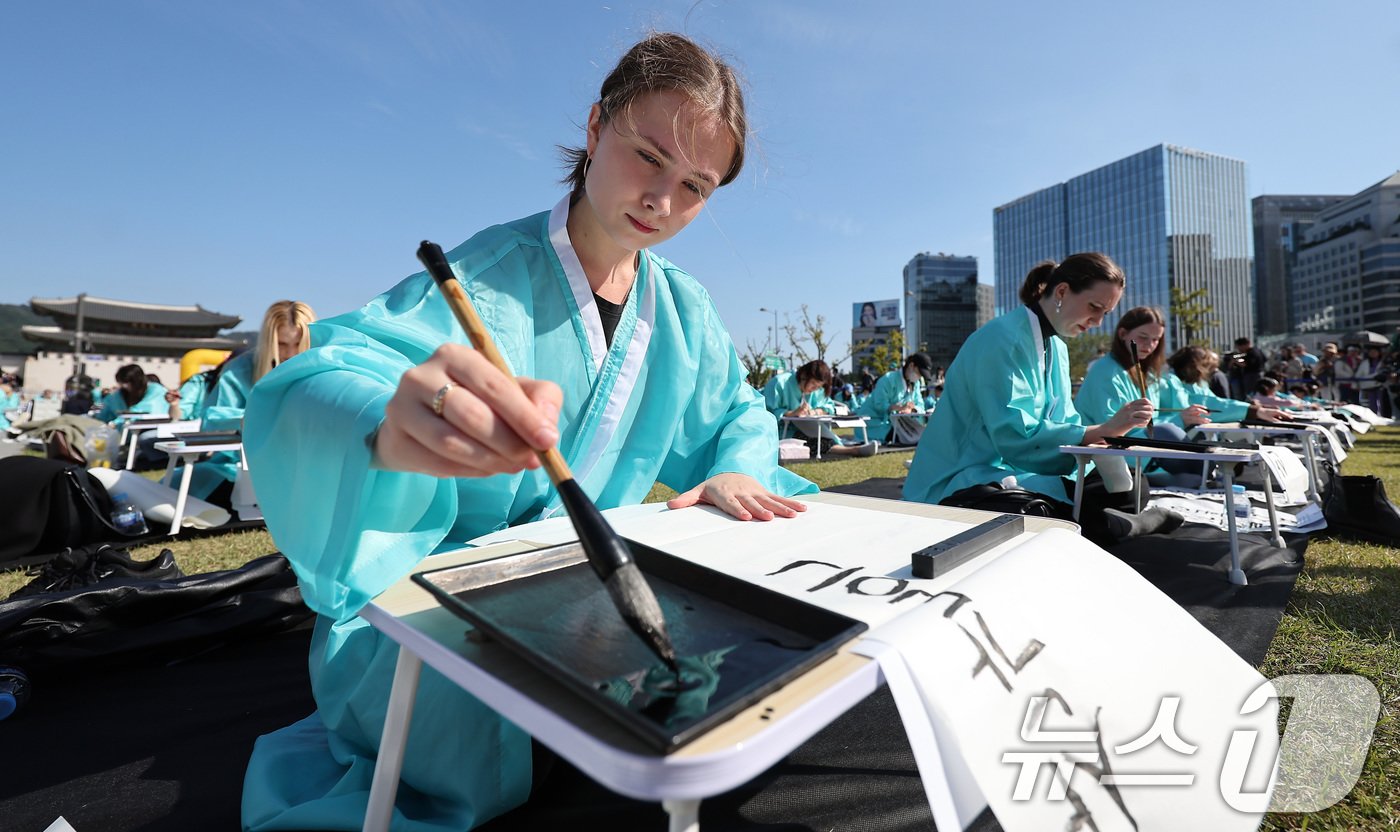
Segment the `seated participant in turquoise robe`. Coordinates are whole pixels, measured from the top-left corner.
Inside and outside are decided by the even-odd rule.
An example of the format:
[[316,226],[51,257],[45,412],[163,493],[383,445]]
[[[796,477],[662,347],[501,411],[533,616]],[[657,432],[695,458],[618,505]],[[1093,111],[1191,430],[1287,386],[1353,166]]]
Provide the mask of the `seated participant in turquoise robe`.
[[[485,229],[446,256],[520,385],[486,393],[461,367],[484,367],[432,279],[416,273],[357,311],[312,326],[312,349],[282,365],[254,385],[243,436],[259,500],[270,530],[296,570],[307,604],[320,615],[312,643],[311,678],[317,713],[257,742],[244,783],[244,828],[358,829],[362,823],[398,646],[356,615],[362,607],[436,550],[454,548],[487,532],[561,514],[560,498],[530,450],[556,445],[584,491],[602,509],[641,502],[658,480],[681,492],[671,507],[710,500],[738,518],[792,516],[802,506],[781,496],[816,491],[810,483],[778,467],[777,435],[708,294],[694,279],[644,246],[675,234],[697,214],[713,185],[730,181],[738,168],[716,163],[683,93],[666,89],[634,92],[628,119],[611,117],[627,100],[595,104],[588,123],[589,153],[579,155],[570,180],[575,190],[551,211]],[[429,668],[423,668],[394,815],[395,830],[467,830],[523,802],[531,786],[531,744],[524,733]],[[655,35],[633,48],[614,73],[637,74],[655,51],[685,50],[698,60],[709,55],[676,35]],[[657,211],[658,197],[622,198],[635,174],[655,182],[672,210],[669,218]],[[628,279],[622,298],[602,297],[619,270]],[[622,242],[602,266],[593,255],[608,252],[609,240]],[[489,445],[467,445],[484,431],[498,438]],[[511,395],[529,410],[504,414]],[[469,412],[491,421],[481,428]],[[713,61],[715,77],[729,71]]]
[[[1163,375],[1165,323],[1160,311],[1152,307],[1137,307],[1125,313],[1115,328],[1111,348],[1106,356],[1092,364],[1075,398],[1075,407],[1084,419],[1091,422],[1104,422],[1130,402],[1144,397],[1160,410],[1150,428],[1150,438],[1184,442],[1187,428],[1210,421],[1206,408],[1178,402]],[[1189,460],[1150,459],[1146,464],[1155,470],[1160,469],[1174,474],[1198,470],[1200,464]],[[1129,431],[1129,436],[1148,436],[1149,427]],[[1135,458],[1128,458],[1128,465],[1136,464]]]
[[[265,313],[256,348],[251,351],[237,350],[219,367],[212,389],[207,392],[199,413],[201,431],[226,431],[241,430],[251,390],[261,377],[278,364],[304,351],[310,342],[309,326],[316,318],[309,305],[298,301],[282,300],[272,304]],[[240,468],[239,453],[224,450],[195,465],[189,494],[226,507]]]
[[864,456],[873,455],[879,446],[861,440],[859,434],[848,439],[837,435],[828,423],[783,421],[783,416],[834,415],[838,414],[838,403],[826,395],[826,386],[831,382],[832,374],[828,365],[822,360],[815,360],[803,365],[794,373],[782,373],[771,378],[764,388],[763,393],[766,407],[778,421],[780,436],[801,435],[816,456],[827,453]]
[[1153,410],[1149,402],[1136,399],[1103,424],[1086,425],[1072,403],[1067,344],[1062,340],[1099,325],[1121,296],[1124,279],[1116,264],[1101,254],[1076,254],[1062,264],[1044,263],[1031,270],[1020,293],[1025,306],[1011,310],[975,331],[964,344],[946,374],[943,393],[918,446],[903,491],[906,499],[936,504],[967,487],[999,483],[1010,484],[1051,497],[1068,513],[1070,497],[1065,478],[1076,470],[1074,458],[1059,451],[1059,446],[1093,443],[1105,436],[1116,436],[1145,423]]
[[22,397],[19,391],[10,389],[8,385],[0,385],[0,430],[8,428],[11,424],[6,415],[7,411],[18,409],[22,403]]
[[118,388],[106,397],[96,418],[102,422],[113,423],[119,428],[124,421],[122,417],[123,412],[161,416],[168,415],[168,404],[165,400],[166,389],[158,383],[147,381],[145,372],[137,363],[122,366],[116,373]]
[[[458,480],[372,469],[365,439],[380,421],[399,376],[445,342],[467,342],[429,276],[417,273],[361,310],[312,326],[312,350],[269,375],[255,389],[244,432],[261,508],[280,548],[294,561],[308,604],[321,615],[313,645],[313,685],[320,712],[290,729],[262,740],[248,779],[269,802],[277,774],[306,766],[320,773],[330,765],[322,746],[340,761],[336,788],[366,795],[397,646],[354,614],[435,548],[455,546],[484,533],[558,513],[558,496],[542,471]],[[588,338],[598,315],[591,305],[578,311],[567,237],[555,237],[569,209],[563,202],[554,211],[483,231],[448,255],[477,309],[492,310],[487,323],[508,362],[519,375],[553,380],[564,389],[560,449],[586,491],[601,508],[639,503],[658,480],[681,492],[720,472],[746,472],[777,494],[811,493],[815,487],[777,466],[777,438],[761,398],[743,380],[745,373],[707,294],[687,273],[647,252],[611,348]],[[523,733],[426,668],[405,763],[403,793],[424,801],[440,792],[461,799],[460,829],[522,801],[529,786],[529,745]],[[573,327],[552,324],[574,318]]]
[[905,359],[901,369],[888,372],[880,377],[869,397],[861,403],[856,413],[867,418],[867,429],[870,439],[884,443],[891,439],[891,413],[919,412],[923,410],[925,384],[932,379],[933,363],[927,354],[916,352]]
[[[765,385],[762,392],[766,407],[779,421],[782,436],[791,435],[791,425],[782,423],[780,418],[786,415],[798,415],[798,410],[810,415],[835,414],[834,402],[826,395],[824,384],[830,381],[831,376],[829,368],[824,362],[814,361],[804,365],[795,372],[776,373]],[[826,370],[824,378],[821,369]]]
[[1162,406],[1175,408],[1198,405],[1208,409],[1210,422],[1225,422],[1238,421],[1247,417],[1272,421],[1282,414],[1278,410],[1231,398],[1224,398],[1212,393],[1208,381],[1215,362],[1211,352],[1200,346],[1191,345],[1179,349],[1168,358],[1166,363],[1170,371],[1163,378]]

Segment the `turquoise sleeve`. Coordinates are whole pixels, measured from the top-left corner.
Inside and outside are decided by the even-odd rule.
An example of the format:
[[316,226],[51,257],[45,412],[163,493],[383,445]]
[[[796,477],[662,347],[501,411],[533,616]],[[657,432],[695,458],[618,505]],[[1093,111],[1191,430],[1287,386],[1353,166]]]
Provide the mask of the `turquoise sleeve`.
[[1046,414],[1041,403],[1037,401],[1038,369],[1033,357],[1022,355],[1009,366],[987,366],[979,376],[984,382],[973,387],[978,409],[983,413],[989,437],[1001,458],[1016,469],[1039,474],[1065,475],[1075,471],[1074,458],[1059,451],[1059,446],[1079,444],[1086,430],[1068,397],[1068,377],[1064,379],[1065,421],[1055,421]]
[[426,475],[372,469],[368,437],[382,421],[384,410],[403,372],[432,352],[425,343],[417,355],[404,355],[359,332],[327,323],[312,326],[315,349],[285,362],[263,378],[252,391],[246,414],[244,445],[261,507],[281,549],[289,554],[309,607],[321,614],[343,621],[398,579],[445,538],[456,515],[456,495],[451,482]]

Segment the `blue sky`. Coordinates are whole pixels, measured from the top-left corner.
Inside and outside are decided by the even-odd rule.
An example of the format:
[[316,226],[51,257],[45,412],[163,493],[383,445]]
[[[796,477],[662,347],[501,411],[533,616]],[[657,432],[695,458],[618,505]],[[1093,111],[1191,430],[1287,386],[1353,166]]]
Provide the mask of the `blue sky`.
[[555,146],[582,141],[582,123],[605,72],[648,28],[685,32],[729,56],[745,76],[756,141],[740,180],[716,193],[705,216],[657,251],[693,273],[709,288],[738,345],[765,343],[775,307],[795,316],[804,302],[846,341],[852,301],[898,297],[902,266],[920,250],[978,256],[983,281],[993,278],[992,209],[999,204],[1164,141],[1246,160],[1251,193],[1353,193],[1400,169],[1400,17],[1393,0],[1358,0],[1334,8],[1294,2],[1061,3],[837,2],[830,0],[711,0],[707,2],[334,2],[131,0],[126,1],[4,3],[0,20],[0,303],[86,292],[137,301],[199,304],[256,325],[268,303],[284,297],[306,300],[322,317],[354,309],[416,269],[415,244],[426,237],[451,247],[486,225],[545,210],[562,194]]

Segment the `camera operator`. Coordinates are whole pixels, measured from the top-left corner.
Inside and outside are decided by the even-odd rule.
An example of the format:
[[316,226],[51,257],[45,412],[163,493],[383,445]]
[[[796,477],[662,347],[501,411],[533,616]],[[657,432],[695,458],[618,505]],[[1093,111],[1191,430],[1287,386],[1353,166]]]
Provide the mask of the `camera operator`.
[[1253,346],[1250,337],[1240,337],[1235,340],[1235,350],[1224,357],[1222,364],[1230,379],[1232,398],[1246,401],[1254,391],[1266,365],[1266,356],[1257,348]]

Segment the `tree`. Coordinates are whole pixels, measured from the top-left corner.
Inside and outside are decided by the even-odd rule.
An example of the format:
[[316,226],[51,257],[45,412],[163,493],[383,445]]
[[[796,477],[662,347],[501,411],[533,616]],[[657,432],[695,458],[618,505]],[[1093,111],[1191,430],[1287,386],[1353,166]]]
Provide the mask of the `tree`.
[[904,334],[902,329],[893,329],[888,334],[885,343],[874,347],[870,353],[870,364],[874,369],[877,376],[899,367],[904,357]]
[[766,350],[757,346],[750,340],[744,348],[738,351],[740,360],[743,365],[748,371],[746,381],[757,390],[761,390],[777,371],[766,365]]
[[1178,348],[1198,343],[1203,346],[1212,346],[1207,342],[1196,337],[1209,328],[1219,326],[1219,320],[1213,317],[1214,311],[1213,306],[1209,301],[1209,288],[1202,287],[1186,292],[1173,285],[1170,290],[1170,312],[1174,327],[1174,341]]
[[1072,380],[1082,379],[1087,372],[1088,364],[1098,357],[1100,348],[1107,351],[1111,343],[1112,335],[1105,333],[1096,333],[1092,334],[1083,334],[1075,338],[1066,339],[1070,364],[1070,376]]
[[870,344],[869,340],[848,345],[846,350],[834,358],[828,357],[835,342],[834,337],[827,334],[827,321],[824,315],[818,314],[813,318],[807,304],[801,304],[801,320],[795,324],[789,318],[782,328],[792,347],[795,358],[794,365],[799,366],[813,360],[823,360],[834,369],[856,352]]

